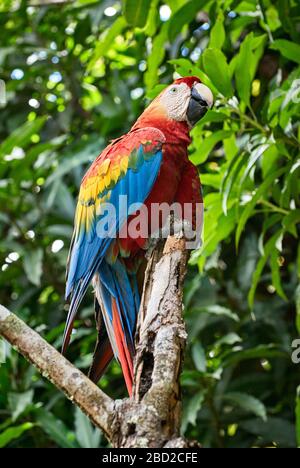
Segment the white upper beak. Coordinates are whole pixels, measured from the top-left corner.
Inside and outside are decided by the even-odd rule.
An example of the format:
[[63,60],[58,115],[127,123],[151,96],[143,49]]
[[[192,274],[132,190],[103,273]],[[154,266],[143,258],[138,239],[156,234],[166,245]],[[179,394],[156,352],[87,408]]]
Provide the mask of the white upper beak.
[[200,95],[206,102],[209,108],[211,108],[213,105],[213,95],[210,89],[205,85],[201,83],[198,83],[193,86]]

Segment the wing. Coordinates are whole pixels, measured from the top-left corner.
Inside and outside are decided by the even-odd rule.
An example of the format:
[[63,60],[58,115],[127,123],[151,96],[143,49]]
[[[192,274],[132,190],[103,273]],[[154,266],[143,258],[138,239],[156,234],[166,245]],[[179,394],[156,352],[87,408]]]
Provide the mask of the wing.
[[[63,350],[67,347],[74,319],[79,305],[93,276],[104,257],[112,241],[127,220],[128,216],[137,210],[138,204],[142,204],[150,193],[159,172],[162,159],[162,146],[165,141],[163,133],[159,129],[149,127],[131,132],[112,143],[104,151],[94,162],[83,179],[80,190],[75,217],[75,225],[68,262],[67,274],[66,297],[72,299],[66,325]],[[129,208],[135,203],[135,209],[131,212]]]

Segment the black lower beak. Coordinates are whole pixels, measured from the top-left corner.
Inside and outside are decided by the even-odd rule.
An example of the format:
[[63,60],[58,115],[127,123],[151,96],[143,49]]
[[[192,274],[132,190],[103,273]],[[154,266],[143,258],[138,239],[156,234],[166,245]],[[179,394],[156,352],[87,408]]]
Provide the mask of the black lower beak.
[[187,111],[187,118],[189,123],[193,126],[205,115],[208,109],[208,104],[197,91],[193,86],[191,93],[191,96]]

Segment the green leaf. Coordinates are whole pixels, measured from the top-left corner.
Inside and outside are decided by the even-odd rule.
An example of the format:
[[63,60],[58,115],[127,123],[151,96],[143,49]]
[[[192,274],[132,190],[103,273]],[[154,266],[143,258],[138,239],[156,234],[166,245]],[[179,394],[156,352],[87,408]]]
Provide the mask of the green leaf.
[[128,24],[135,27],[143,28],[146,24],[149,11],[149,0],[123,0],[123,12]]
[[211,80],[220,93],[227,97],[231,97],[233,93],[228,63],[227,64],[225,55],[218,49],[213,48],[209,48],[204,51],[202,59],[205,72]]
[[217,347],[224,345],[229,345],[231,346],[237,343],[243,342],[242,341],[241,337],[237,334],[233,332],[232,332],[225,335],[221,338],[215,342],[214,346]]
[[270,48],[274,50],[278,50],[281,54],[283,56],[288,59],[300,64],[300,45],[285,39],[276,39],[270,46]]
[[289,33],[295,42],[296,41],[298,40],[298,35],[295,27],[293,23],[293,16],[291,10],[292,6],[291,2],[284,0],[278,0],[277,4],[278,8],[279,17],[281,21],[284,31]]
[[200,372],[206,372],[206,357],[204,349],[201,344],[198,342],[193,345],[192,350],[192,354],[193,360],[197,370]]
[[173,42],[184,26],[194,20],[197,14],[208,2],[208,0],[196,0],[198,1],[191,0],[186,3],[180,8],[176,12],[171,18],[170,21],[169,34],[169,38],[170,42]]
[[229,161],[236,156],[239,152],[239,148],[237,144],[236,135],[234,134],[232,134],[232,136],[224,141],[224,150],[226,158]]
[[271,252],[270,259],[271,270],[272,276],[272,283],[275,288],[277,293],[280,297],[286,301],[288,301],[288,299],[282,287],[280,275],[279,261],[279,257],[277,249],[273,249]]
[[167,61],[174,66],[177,73],[182,76],[189,76],[191,75],[196,76],[200,79],[202,83],[209,87],[214,94],[217,94],[218,92],[217,88],[213,84],[209,77],[204,73],[202,69],[195,65],[188,59],[181,58],[179,59],[174,59]]
[[159,0],[152,0],[151,3],[147,20],[146,26],[144,31],[146,35],[151,37],[154,36],[155,32],[156,32],[159,21],[159,7],[158,9]]
[[245,163],[245,154],[243,155],[238,155],[230,161],[234,164],[230,164],[228,170],[222,182],[222,186],[224,181],[225,185],[224,190],[221,188],[223,193],[222,206],[223,211],[226,216],[227,214],[227,205],[230,194],[234,184],[237,183],[241,186],[241,184],[239,181],[239,174]]
[[223,399],[231,402],[237,405],[246,411],[253,413],[264,421],[268,420],[267,419],[267,414],[266,409],[264,405],[261,401],[254,397],[245,393],[235,392],[230,392],[223,395]]
[[58,185],[54,202],[56,213],[60,213],[63,217],[63,219],[72,221],[74,216],[75,208],[75,204],[74,199],[71,195],[67,187],[64,183],[60,182]]
[[259,260],[257,264],[256,268],[253,274],[251,287],[249,291],[248,298],[248,302],[251,308],[252,306],[253,308],[255,292],[263,270],[271,253],[275,248],[276,242],[283,232],[280,230],[274,234],[267,242],[264,247],[264,251],[262,256]]
[[241,198],[241,194],[245,186],[245,182],[247,181],[247,178],[251,172],[252,168],[254,167],[257,162],[270,147],[270,143],[266,143],[258,146],[254,149],[250,151],[250,158],[248,153],[245,154],[248,156],[248,162],[242,176],[238,182],[239,188],[237,191],[237,198],[239,199]]
[[250,103],[251,72],[249,65],[249,58],[251,54],[251,45],[252,33],[250,34],[244,40],[241,45],[239,53],[237,56],[237,60],[235,68],[235,78],[237,90],[240,97],[248,107]]
[[284,357],[290,360],[289,354],[280,349],[271,343],[270,345],[259,345],[253,348],[234,351],[229,352],[225,357],[223,361],[223,366],[226,367],[234,365],[240,362],[252,359],[258,359],[262,358],[264,359],[278,357]]
[[231,319],[238,323],[239,319],[238,315],[234,313],[229,309],[222,306],[216,305],[211,305],[209,306],[197,308],[198,312],[201,313],[205,313],[214,315],[219,316],[223,316]]
[[244,430],[253,434],[258,437],[262,446],[264,446],[275,441],[277,446],[281,448],[294,448],[296,444],[295,435],[295,426],[288,420],[281,418],[269,417],[266,422],[262,422],[261,419],[254,419],[246,421],[242,421],[239,426]]
[[222,11],[220,10],[217,16],[216,22],[215,23],[211,30],[209,46],[211,48],[221,49],[224,43],[225,39],[224,19],[224,15]]
[[270,146],[270,143],[266,143],[258,146],[254,149],[251,152],[247,165],[240,183],[243,184],[243,183],[248,176],[251,170],[264,153]]
[[269,26],[271,31],[275,31],[277,29],[281,26],[281,23],[279,17],[279,13],[275,6],[271,5],[266,11],[266,16],[267,22]]
[[184,434],[189,423],[195,426],[196,424],[197,417],[198,413],[201,408],[204,401],[205,395],[205,394],[202,390],[197,393],[190,399],[186,408],[183,415],[182,422],[181,432]]
[[[285,179],[284,184],[280,198],[280,206],[285,207],[289,209],[291,197],[297,199],[298,195],[297,185],[297,181],[299,178],[300,159],[291,167],[290,171],[286,175]],[[299,210],[293,210],[292,213],[294,214],[290,214],[291,221],[290,223],[290,229],[292,226],[292,220],[295,215],[295,222],[298,218],[297,213],[299,214]],[[286,222],[290,220],[287,218]],[[296,189],[293,188],[296,186]]]
[[9,406],[12,412],[12,419],[14,423],[16,420],[25,410],[32,402],[33,398],[33,390],[29,390],[23,393],[16,393],[10,392],[8,395],[8,400]]
[[167,37],[169,24],[167,21],[162,27],[160,32],[153,41],[153,45],[151,53],[148,58],[148,67],[145,73],[144,78],[146,86],[148,90],[152,89],[156,84],[159,78],[158,69],[165,55],[165,49],[164,45]]
[[232,131],[226,130],[219,130],[204,138],[203,143],[199,145],[199,149],[191,155],[191,160],[193,164],[198,165],[206,161],[210,153],[213,149],[216,144],[225,139],[230,137],[232,135]]
[[221,175],[217,173],[208,174],[210,173],[206,174],[201,174],[201,182],[203,186],[208,186],[212,187],[216,189],[219,189],[221,182]]
[[124,17],[120,15],[115,21],[111,27],[107,29],[107,30],[96,44],[96,46],[92,56],[88,64],[87,71],[89,71],[95,66],[97,61],[104,56],[106,56],[109,50],[110,50],[115,38],[120,35],[127,25],[127,23]]
[[44,432],[45,431],[48,435],[48,436],[62,448],[76,448],[75,439],[75,435],[71,431],[70,432],[62,422],[55,417],[49,412],[41,408],[35,412],[36,416],[36,420]]
[[261,160],[261,164],[263,176],[264,179],[276,168],[278,167],[279,152],[276,144],[272,144],[263,154]]
[[270,174],[264,181],[257,190],[253,196],[251,200],[246,206],[242,212],[237,228],[236,233],[236,247],[238,247],[240,237],[248,219],[252,215],[254,211],[255,206],[260,197],[264,195],[267,191],[269,187],[273,184],[275,180],[281,176],[287,169],[284,167]]
[[91,162],[95,159],[95,155],[99,154],[102,148],[104,143],[102,139],[96,139],[92,138],[87,142],[76,149],[70,150],[61,156],[61,161],[58,167],[48,178],[46,182],[45,187],[47,187],[54,182],[57,182],[57,180],[76,168],[87,162]]
[[146,95],[147,99],[153,100],[155,98],[168,86],[164,84],[156,84],[153,89],[149,90]]
[[98,429],[94,429],[94,428],[87,416],[76,406],[75,413],[75,419],[76,437],[80,447],[85,448],[99,448],[101,437],[101,433]]
[[205,115],[206,116],[202,117],[200,121],[198,122],[196,128],[195,126],[195,131],[197,128],[197,130],[209,123],[222,122],[223,122],[228,119],[230,119],[230,117],[222,112],[217,112],[212,110],[208,110]]
[[36,249],[31,251],[32,250],[27,250],[23,258],[23,263],[25,272],[30,282],[36,286],[40,286],[40,282],[42,273],[42,269],[43,251],[40,247]]
[[7,429],[0,433],[0,448],[2,448],[8,445],[12,440],[17,439],[26,431],[27,431],[34,427],[34,424],[30,423],[31,422],[27,422],[23,424],[18,426],[14,426]]
[[3,142],[0,146],[0,158],[6,155],[9,155],[15,147],[23,148],[29,143],[32,136],[33,135],[39,132],[41,128],[47,120],[47,116],[43,116],[35,119],[34,121],[30,121],[26,122],[22,125],[14,130],[7,139],[3,141]]
[[257,66],[263,52],[266,39],[266,35],[255,37],[251,31],[246,37],[240,46],[240,50],[237,56],[235,67],[235,73],[236,85],[239,96],[248,107],[250,104],[251,89],[252,81],[256,72]]
[[47,227],[45,232],[50,235],[52,236],[59,237],[64,237],[68,239],[72,237],[73,229],[74,228],[70,225],[63,224],[56,225],[54,224]]
[[[199,257],[198,264],[201,271],[203,270],[204,263],[206,257],[211,255],[216,252],[218,246],[221,241],[225,239],[229,239],[231,233],[234,229],[236,225],[236,211],[234,207],[235,200],[230,200],[228,212],[226,216],[222,213],[217,217],[213,210],[215,208],[211,207],[208,211],[204,225],[204,236],[203,234],[204,244],[202,249],[199,253]],[[207,197],[206,197],[204,202],[205,206],[209,206],[206,203]],[[220,210],[222,210],[221,202],[220,204]]]

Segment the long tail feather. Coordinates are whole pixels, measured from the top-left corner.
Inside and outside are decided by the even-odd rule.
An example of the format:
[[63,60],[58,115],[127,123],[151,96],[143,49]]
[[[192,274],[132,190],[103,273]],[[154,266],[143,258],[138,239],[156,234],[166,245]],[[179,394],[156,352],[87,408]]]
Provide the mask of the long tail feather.
[[129,395],[131,396],[132,392],[133,374],[133,358],[129,351],[124,332],[120,319],[120,315],[116,300],[112,298],[113,326],[114,331],[118,349],[118,356],[122,369],[125,381]]
[[89,378],[96,384],[100,379],[104,373],[107,367],[111,361],[114,355],[108,336],[102,340],[97,345],[94,354],[93,358],[93,362],[88,374]]
[[101,265],[94,281],[95,293],[101,307],[103,319],[113,352],[121,365],[129,395],[132,391],[133,375],[134,334],[139,303],[138,292],[132,275],[129,276],[123,263],[118,259],[112,266],[104,261]]
[[98,382],[104,373],[107,367],[111,361],[114,355],[107,333],[101,309],[99,302],[95,296],[95,317],[98,333],[97,341],[94,352],[92,365],[91,366],[88,375],[91,380],[96,383]]
[[[90,376],[93,381],[98,381],[105,370],[111,359],[113,354],[120,362],[129,394],[132,394],[133,372],[134,340],[134,334],[136,323],[136,319],[140,301],[136,277],[134,273],[129,273],[121,260],[117,259],[112,265],[103,260],[99,266],[93,280],[96,297],[101,309],[102,315],[102,329],[106,332],[98,330],[99,336],[94,355],[94,360],[90,372]],[[73,292],[65,330],[62,352],[65,352],[69,343],[75,318],[83,293],[86,289],[85,278],[76,288]]]

